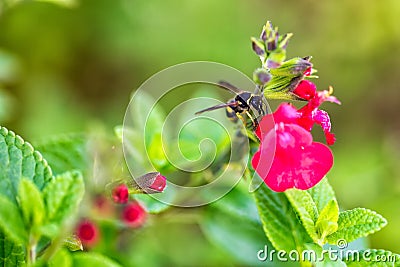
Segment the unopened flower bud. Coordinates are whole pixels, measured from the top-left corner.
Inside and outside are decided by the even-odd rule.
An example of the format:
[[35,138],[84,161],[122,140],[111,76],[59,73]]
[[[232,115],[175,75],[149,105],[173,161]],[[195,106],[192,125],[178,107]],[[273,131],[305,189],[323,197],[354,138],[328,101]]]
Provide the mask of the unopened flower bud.
[[97,226],[92,222],[87,220],[79,223],[77,227],[76,233],[79,238],[84,245],[88,246],[92,246],[97,243],[99,234],[99,232]]
[[272,76],[270,74],[265,68],[259,68],[255,70],[253,74],[253,80],[258,84],[263,85],[267,84],[270,80]]
[[255,37],[251,38],[252,46],[253,51],[259,56],[264,56],[265,54],[265,45],[261,42],[255,38],[253,38]]
[[312,63],[309,62],[309,61],[299,57],[298,57],[291,59],[284,62],[277,68],[271,70],[271,74],[273,75],[284,76],[300,76],[305,75],[306,70],[312,67]]
[[137,202],[132,202],[125,207],[122,212],[122,219],[125,224],[129,226],[134,228],[142,226],[144,224],[147,215],[145,209]]
[[128,187],[124,184],[123,184],[116,186],[112,191],[112,197],[115,203],[123,204],[128,202],[129,196]]
[[155,193],[159,193],[163,192],[166,186],[166,178],[163,176],[158,172],[151,172],[134,179],[134,181],[132,185],[138,192],[143,193],[151,194]]

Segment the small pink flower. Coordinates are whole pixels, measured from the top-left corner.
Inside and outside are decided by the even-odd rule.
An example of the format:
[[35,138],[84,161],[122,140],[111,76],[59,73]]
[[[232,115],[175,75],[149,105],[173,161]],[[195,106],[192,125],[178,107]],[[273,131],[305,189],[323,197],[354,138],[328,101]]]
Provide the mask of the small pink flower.
[[99,236],[99,232],[97,227],[93,222],[86,220],[81,222],[80,222],[77,227],[76,233],[79,238],[84,245],[88,246],[92,246],[97,243]]
[[147,215],[145,209],[137,202],[132,202],[125,207],[122,212],[122,218],[123,222],[129,226],[134,228],[139,227],[143,225],[146,219]]
[[129,193],[128,188],[125,184],[123,184],[116,186],[112,191],[112,196],[113,200],[115,203],[124,204],[128,202],[129,197]]

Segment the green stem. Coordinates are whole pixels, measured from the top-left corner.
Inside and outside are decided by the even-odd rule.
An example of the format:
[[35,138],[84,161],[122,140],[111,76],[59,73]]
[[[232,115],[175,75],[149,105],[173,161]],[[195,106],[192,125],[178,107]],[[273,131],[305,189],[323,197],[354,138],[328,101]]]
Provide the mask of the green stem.
[[31,241],[27,248],[27,266],[33,266],[36,260],[36,248],[37,244],[36,240],[31,240]]

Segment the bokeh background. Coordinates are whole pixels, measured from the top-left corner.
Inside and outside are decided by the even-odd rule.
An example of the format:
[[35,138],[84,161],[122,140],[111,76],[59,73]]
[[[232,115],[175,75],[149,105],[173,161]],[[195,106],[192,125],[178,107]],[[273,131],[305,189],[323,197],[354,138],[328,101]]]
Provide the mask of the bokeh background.
[[[332,148],[335,155],[335,165],[329,177],[342,207],[348,209],[360,206],[374,209],[388,219],[389,225],[369,238],[370,246],[400,252],[400,160],[400,29],[399,25],[400,5],[399,0],[345,0],[327,1],[305,0],[247,0],[192,0],[188,1],[166,0],[141,1],[137,0],[15,1],[0,0],[0,124],[13,130],[28,140],[36,140],[60,133],[86,131],[94,125],[100,125],[112,132],[113,127],[121,123],[131,92],[154,73],[172,65],[188,61],[205,60],[225,63],[249,75],[260,64],[250,47],[250,36],[257,36],[266,20],[270,20],[284,32],[295,33],[289,45],[288,57],[312,55],[314,65],[320,77],[316,82],[320,90],[332,85],[343,106],[325,104],[324,108],[330,112],[338,141]],[[182,256],[191,257],[192,261],[217,262],[229,256],[216,248],[208,249],[209,244],[200,231],[191,225],[169,222],[157,231],[145,235],[149,243],[168,248],[166,254],[179,262]],[[137,251],[144,260],[152,255],[143,244]]]

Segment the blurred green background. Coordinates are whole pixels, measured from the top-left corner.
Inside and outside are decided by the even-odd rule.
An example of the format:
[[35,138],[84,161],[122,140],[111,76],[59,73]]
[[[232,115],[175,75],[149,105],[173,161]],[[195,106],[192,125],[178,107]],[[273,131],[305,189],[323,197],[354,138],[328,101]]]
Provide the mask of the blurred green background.
[[[388,219],[389,225],[370,238],[371,247],[400,251],[400,170],[398,166],[400,157],[400,91],[398,80],[400,76],[400,2],[396,0],[369,1],[365,0],[318,1],[314,0],[245,0],[192,0],[188,1],[166,0],[141,1],[137,0],[17,1],[0,0],[0,124],[13,130],[29,141],[60,133],[85,131],[93,125],[102,124],[110,129],[121,123],[131,92],[154,73],[174,64],[197,60],[217,61],[234,67],[249,75],[260,63],[251,49],[249,36],[257,36],[266,20],[270,20],[284,32],[295,33],[288,47],[288,57],[312,55],[314,65],[320,78],[315,82],[321,91],[332,84],[336,96],[343,102],[341,107],[327,103],[323,108],[330,112],[338,141],[332,148],[335,155],[335,165],[329,176],[341,205],[347,209],[360,206],[374,209]],[[168,254],[179,258],[179,249],[194,245],[191,256],[201,261],[200,247],[207,243],[197,229],[171,226],[170,235],[160,234],[160,242],[166,242],[176,235],[177,250]],[[207,256],[211,262],[220,260],[219,255]]]

